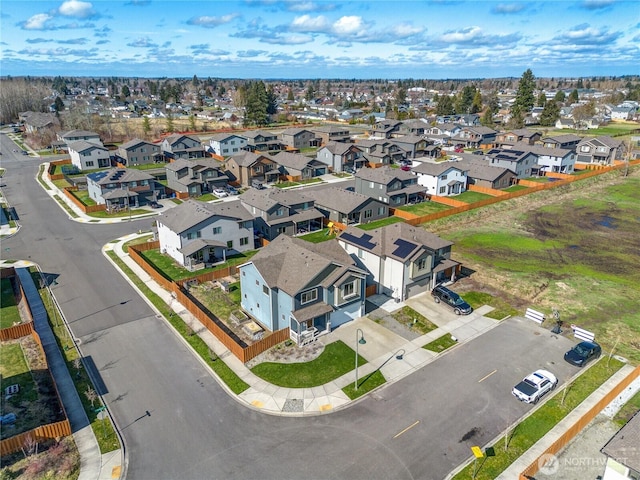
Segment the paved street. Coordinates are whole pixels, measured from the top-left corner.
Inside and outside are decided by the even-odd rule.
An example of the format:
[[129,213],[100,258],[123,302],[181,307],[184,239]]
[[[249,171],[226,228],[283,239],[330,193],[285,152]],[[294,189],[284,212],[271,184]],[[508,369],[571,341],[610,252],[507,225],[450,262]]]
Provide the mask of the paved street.
[[150,227],[150,219],[106,225],[79,224],[70,220],[64,211],[54,204],[35,180],[39,159],[8,160],[3,157],[2,166],[7,169],[3,190],[20,215],[21,232],[2,242],[2,258],[22,258],[39,263],[44,271],[57,277],[54,293],[84,353],[93,363],[103,386],[99,385],[125,439],[127,455],[127,479],[273,478],[411,478],[440,479],[470,455],[469,446],[487,442],[532,407],[519,403],[510,394],[511,387],[531,370],[544,367],[556,373],[562,382],[574,371],[562,362],[562,355],[571,343],[520,319],[510,319],[466,345],[462,345],[416,373],[386,387],[339,412],[308,418],[289,418],[267,415],[241,405],[218,385],[211,374],[100,253],[100,246],[124,234]]

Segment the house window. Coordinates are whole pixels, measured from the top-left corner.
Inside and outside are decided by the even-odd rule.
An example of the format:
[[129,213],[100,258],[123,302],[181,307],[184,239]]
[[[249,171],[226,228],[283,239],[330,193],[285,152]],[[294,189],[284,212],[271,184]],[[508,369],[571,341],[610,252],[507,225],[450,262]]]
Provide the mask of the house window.
[[265,285],[262,286],[263,292],[265,295],[269,295],[269,288]]
[[364,211],[364,218],[367,219],[372,217],[372,210],[370,209]]
[[94,166],[94,162],[92,161],[89,161],[85,162],[85,165],[88,167],[92,167]]
[[284,209],[282,208],[278,208],[276,211],[276,216],[282,216],[284,213]]
[[418,270],[422,270],[426,268],[426,258],[421,258],[416,262],[416,266]]
[[213,235],[217,235],[221,233],[222,230],[221,227],[213,227]]
[[382,206],[380,207],[378,207],[378,215],[384,215],[386,212],[386,207]]
[[439,192],[440,194],[444,194],[446,191],[446,187],[444,186],[442,187],[440,187]]
[[301,304],[304,304],[317,300],[317,289],[314,289],[301,293]]
[[581,146],[581,152],[589,152],[590,150],[590,146],[586,145],[582,145],[584,146]]
[[346,284],[343,286],[343,298],[347,298],[351,297],[355,295],[355,282],[351,282]]
[[374,188],[374,182],[369,182],[369,186],[370,188]]
[[276,231],[278,235],[279,234],[284,234],[286,231],[286,227],[277,227]]
[[201,238],[201,231],[196,231],[198,232],[193,232],[187,233],[187,239],[189,240],[193,240],[197,238]]
[[229,240],[228,242],[227,240],[227,248],[229,248],[229,249],[233,248],[233,240]]
[[439,178],[442,180],[446,180],[447,178],[447,174],[443,175]]
[[258,285],[259,287],[260,283],[259,280],[255,280],[256,285]]
[[358,258],[364,258],[364,251],[362,249],[358,248],[357,253]]
[[240,238],[240,244],[241,246],[248,245],[249,241],[249,238],[247,237],[242,237],[244,238]]

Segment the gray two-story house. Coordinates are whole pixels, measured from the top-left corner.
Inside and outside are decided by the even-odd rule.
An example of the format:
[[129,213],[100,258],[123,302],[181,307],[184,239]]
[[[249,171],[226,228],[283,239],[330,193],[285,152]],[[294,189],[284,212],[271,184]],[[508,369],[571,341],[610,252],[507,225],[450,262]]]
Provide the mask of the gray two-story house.
[[271,241],[281,234],[293,236],[323,229],[323,214],[315,207],[313,199],[293,190],[284,190],[276,188],[260,189],[251,188],[238,197],[243,205],[255,217],[254,226],[258,235],[269,241]]
[[315,206],[328,220],[346,225],[352,225],[372,222],[389,216],[389,209],[388,205],[381,201],[364,195],[337,187],[328,187],[321,189],[309,189],[305,190],[305,196],[309,197],[314,199]]
[[385,167],[372,169],[368,168],[362,169],[355,174],[355,190],[356,192],[378,200],[392,207],[396,207],[421,201],[426,197],[426,187],[418,184],[418,177],[414,175],[410,172],[395,168]]
[[265,152],[278,151],[286,149],[286,146],[278,139],[278,135],[262,130],[256,130],[252,131],[247,131],[240,134],[247,139],[246,149],[251,152]]
[[288,128],[279,133],[281,141],[287,148],[299,150],[300,149],[319,146],[320,140],[316,138],[316,135],[310,130],[302,128]]
[[355,145],[350,143],[336,142],[329,142],[318,150],[316,154],[317,160],[328,166],[331,172],[343,172],[350,171],[352,172],[365,166],[368,160],[363,157],[363,151]]
[[143,165],[156,163],[162,160],[162,155],[160,145],[149,142],[138,138],[135,138],[123,144],[117,149],[115,160],[122,165],[127,166]]
[[228,177],[221,168],[221,163],[213,159],[202,158],[193,160],[179,159],[166,165],[165,169],[167,178],[167,187],[175,192],[187,193],[191,196],[198,196],[211,191],[219,187],[226,187],[228,183]]
[[613,165],[616,160],[621,160],[625,149],[624,141],[607,136],[600,136],[593,138],[586,138],[579,143],[576,148],[577,156],[577,162],[585,164]]
[[515,173],[518,179],[530,177],[539,169],[537,162],[537,155],[527,150],[511,148],[509,149],[491,149],[482,157],[489,165],[508,169]]
[[173,134],[166,137],[161,144],[161,148],[164,156],[167,161],[171,161],[182,158],[189,159],[200,158],[204,157],[204,149],[198,137],[191,135]]
[[111,169],[87,174],[87,187],[89,197],[99,204],[105,204],[108,211],[114,208],[132,208],[144,205],[157,200],[164,191],[164,187],[156,182],[154,177],[142,171],[134,169],[113,168]]
[[219,133],[212,136],[209,141],[209,147],[208,151],[213,154],[223,157],[226,157],[237,154],[246,149],[247,143],[247,139],[244,137],[239,135],[226,133]]

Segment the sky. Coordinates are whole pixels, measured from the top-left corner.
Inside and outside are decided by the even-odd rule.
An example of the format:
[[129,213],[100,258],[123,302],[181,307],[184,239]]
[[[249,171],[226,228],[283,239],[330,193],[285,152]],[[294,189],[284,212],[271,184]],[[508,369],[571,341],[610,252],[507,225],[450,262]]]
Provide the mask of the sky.
[[412,78],[419,79],[519,77],[529,67],[537,77],[574,77],[640,75],[640,0],[512,0],[496,1],[474,0],[248,0],[238,1],[220,0],[198,1],[174,0],[68,0],[64,1],[2,0],[0,4],[0,75],[65,76],[192,77],[287,79],[327,78],[390,79]]

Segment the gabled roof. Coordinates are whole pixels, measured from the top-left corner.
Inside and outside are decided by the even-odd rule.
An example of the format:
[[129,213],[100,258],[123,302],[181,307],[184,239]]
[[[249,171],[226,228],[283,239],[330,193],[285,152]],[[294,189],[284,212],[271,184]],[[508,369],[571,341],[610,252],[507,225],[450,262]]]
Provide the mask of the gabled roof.
[[316,244],[284,235],[280,235],[252,257],[251,261],[270,288],[277,288],[292,296],[309,287],[310,282],[321,274],[333,270],[331,277],[335,279],[350,270],[359,273],[364,273],[354,266],[354,261],[340,246],[337,241],[333,240]]
[[512,171],[506,168],[494,166],[482,161],[470,160],[465,159],[455,163],[457,163],[460,169],[464,169],[467,173],[467,177],[482,180],[493,182],[499,178],[507,172],[510,172],[515,175]]
[[330,141],[322,148],[325,148],[335,155],[342,155],[348,151],[353,148],[360,150],[355,144],[346,143],[340,142]]
[[315,160],[307,156],[295,153],[287,152],[281,152],[276,155],[269,155],[269,159],[270,158],[279,165],[297,170],[302,170]]
[[215,134],[210,137],[210,141],[213,141],[222,142],[230,138],[240,138],[244,140],[246,140],[246,138],[242,136],[234,134],[228,133],[219,133]]
[[98,133],[83,130],[79,130],[75,129],[77,130],[71,130],[60,134],[60,138],[64,139],[78,137],[83,137],[100,138]]
[[230,218],[239,221],[248,221],[254,218],[246,208],[245,209],[239,200],[235,200],[227,202],[213,203],[204,203],[193,200],[188,200],[173,208],[168,210],[157,217],[157,222],[167,227],[175,233],[179,234],[217,216],[220,217]]
[[392,169],[388,167],[383,167],[379,168],[364,168],[358,171],[355,176],[359,178],[381,184],[387,185],[391,183],[392,181],[397,180],[403,181],[415,178],[413,174],[396,168]]
[[323,207],[343,213],[349,213],[357,210],[372,200],[377,202],[378,201],[362,194],[350,191],[337,187],[330,187],[322,189],[308,189],[304,195],[314,199],[316,207]]
[[217,161],[213,159],[205,158],[201,158],[197,159],[178,159],[166,165],[164,169],[171,171],[178,171],[182,169],[187,168],[191,169],[195,171],[200,171],[204,169],[218,169],[222,166],[221,162]]
[[260,136],[262,136],[268,138],[277,137],[277,135],[263,130],[253,130],[251,131],[246,131],[242,133],[242,137],[243,136],[248,139],[254,139]]
[[123,144],[119,147],[125,150],[127,150],[132,149],[142,144],[154,146],[159,146],[151,142],[137,138],[135,138]]
[[550,136],[544,137],[540,140],[543,142],[570,143],[578,142],[582,140],[583,138],[579,136],[572,134],[563,134],[565,135]]
[[229,158],[242,167],[249,167],[254,164],[258,162],[262,159],[272,160],[268,157],[261,154],[257,154],[253,152],[244,151],[234,155]]
[[101,145],[93,143],[83,140],[78,140],[80,141],[75,141],[68,144],[68,149],[77,152],[81,152],[89,150],[96,149],[104,151],[108,151],[108,149]]
[[314,132],[331,133],[342,133],[349,134],[349,130],[344,128],[338,127],[331,125],[321,125],[323,126],[311,127],[310,126],[310,130]]
[[427,162],[420,162],[419,165],[412,168],[413,172],[431,176],[439,176],[450,170],[464,171],[461,167],[457,162],[441,162],[437,163]]
[[397,137],[390,140],[394,143],[412,144],[414,145],[420,142],[422,142],[426,140],[422,137],[414,135],[404,135],[406,136]]
[[522,162],[530,153],[530,152],[523,149],[499,149],[492,149],[487,152],[485,158],[493,159],[518,163]]
[[153,180],[154,178],[152,175],[148,174],[143,171],[135,169],[117,168],[113,168],[111,169],[87,174],[87,178],[100,185],[104,185],[114,183],[125,183],[143,180]]
[[281,135],[290,135],[295,136],[304,132],[314,133],[311,130],[302,128],[295,127],[291,127],[286,129],[281,132],[280,131]]
[[453,245],[453,243],[419,227],[412,226],[403,222],[398,223],[367,231],[354,227],[349,227],[341,233],[338,239],[370,252],[381,258],[390,257],[404,263],[414,258],[426,248],[433,251]]
[[638,412],[613,436],[601,450],[601,452],[617,461],[619,463],[635,471],[640,471],[640,412]]
[[200,140],[197,136],[180,134],[173,134],[168,136],[162,141],[165,141],[170,145],[172,146],[180,140],[184,138],[185,138],[189,139],[198,144],[201,144]]
[[517,150],[521,150],[526,152],[530,152],[538,156],[545,156],[563,158],[573,153],[573,151],[569,149],[557,148],[558,147],[551,148],[545,147],[538,145],[531,145],[527,143],[518,142],[514,144],[513,148]]
[[279,205],[288,206],[296,205],[308,202],[313,202],[313,199],[297,192],[293,190],[284,190],[277,188],[260,189],[250,188],[239,196],[240,200],[248,205],[254,206],[260,210],[267,211]]
[[597,137],[589,138],[585,138],[578,144],[579,146],[585,144],[600,145],[605,146],[611,148],[617,148],[623,143],[621,140],[617,140],[611,137],[607,136],[599,136]]
[[468,127],[463,127],[463,130],[465,130],[473,132],[484,136],[485,135],[493,135],[497,134],[497,131],[491,128],[483,126],[466,126]]

